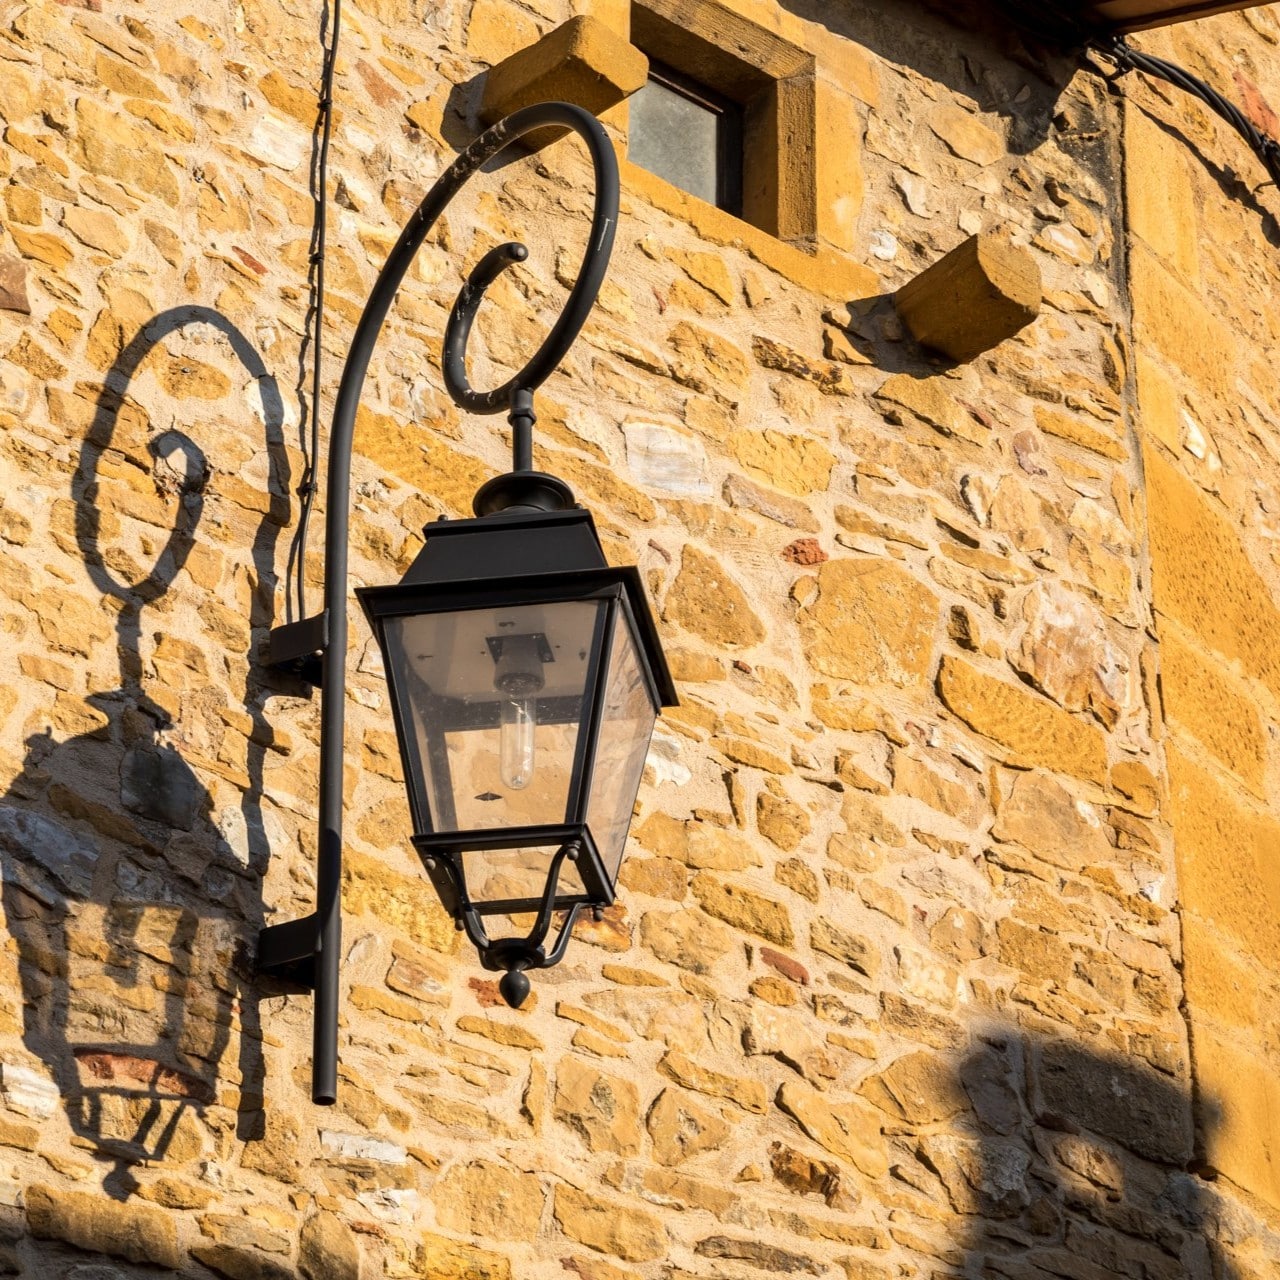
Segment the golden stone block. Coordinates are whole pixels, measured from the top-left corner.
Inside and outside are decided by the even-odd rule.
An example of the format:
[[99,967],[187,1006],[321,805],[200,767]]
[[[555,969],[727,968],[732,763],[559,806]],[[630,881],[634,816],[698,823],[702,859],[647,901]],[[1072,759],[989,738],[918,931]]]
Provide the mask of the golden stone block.
[[[524,107],[547,101],[567,101],[598,115],[621,102],[644,85],[648,75],[648,58],[600,21],[587,16],[577,16],[553,30],[536,43],[513,54],[488,71],[479,115],[488,126]],[[540,149],[565,134],[562,128],[540,130],[524,139],[533,150]]]

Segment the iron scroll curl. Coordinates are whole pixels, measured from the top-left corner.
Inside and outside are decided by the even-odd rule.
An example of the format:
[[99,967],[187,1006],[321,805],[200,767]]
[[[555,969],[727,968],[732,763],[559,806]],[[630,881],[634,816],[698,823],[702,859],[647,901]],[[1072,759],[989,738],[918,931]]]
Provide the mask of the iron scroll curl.
[[[514,241],[489,250],[463,284],[446,326],[441,356],[445,387],[458,407],[481,416],[510,410],[517,391],[534,391],[556,369],[575,341],[591,311],[608,268],[618,221],[619,181],[616,155],[602,126],[588,110],[569,103],[551,102],[520,109],[491,127],[459,155],[418,206],[389,255],[361,321],[375,327],[369,337],[370,350],[395,294],[415,255],[441,215],[473,174],[529,134],[549,126],[562,126],[580,135],[587,147],[594,168],[595,191],[591,228],[578,274],[562,312],[541,345],[524,367],[501,386],[484,392],[471,388],[465,369],[466,346],[475,316],[487,289],[504,270],[528,258],[527,246]],[[354,343],[347,373],[353,373],[358,343]]]

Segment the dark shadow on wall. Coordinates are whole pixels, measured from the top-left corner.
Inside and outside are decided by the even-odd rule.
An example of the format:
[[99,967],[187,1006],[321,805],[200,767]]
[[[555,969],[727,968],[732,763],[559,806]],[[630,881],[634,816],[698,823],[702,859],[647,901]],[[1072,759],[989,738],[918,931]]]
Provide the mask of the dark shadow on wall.
[[[879,102],[862,110],[867,122],[866,148],[901,173],[919,172],[920,154],[938,158],[944,188],[980,215],[985,230],[1039,229],[1038,203],[1049,201],[1061,185],[1076,189],[1063,175],[1084,171],[1093,181],[1079,184],[1089,203],[1102,202],[1099,212],[1119,239],[1120,191],[1119,113],[1099,76],[1083,69],[1083,50],[1055,49],[1038,41],[986,0],[783,0],[785,9],[882,60],[875,77]],[[912,341],[887,294],[847,301],[848,321],[836,320],[858,352],[884,372],[926,379],[953,365]],[[1002,189],[1017,213],[1005,213],[999,203],[982,202],[974,167],[962,160],[944,161],[957,123],[945,120],[949,94],[961,104],[1001,117],[1010,160],[985,171],[987,179],[1008,168]],[[938,217],[936,209],[928,222],[907,224],[892,270],[913,276],[933,265],[965,237],[951,219]],[[942,86],[935,104],[919,96],[919,82]],[[1016,157],[1034,154],[1033,174]],[[870,249],[862,248],[863,261],[871,262]]]
[[[963,1109],[946,1133],[922,1133],[917,1142],[916,1191],[938,1194],[967,1224],[948,1269],[934,1274],[961,1280],[1105,1280],[1246,1280],[1223,1248],[1222,1205],[1211,1184],[1195,1174],[1197,1142],[1189,1083],[1159,1071],[1140,1058],[1099,1051],[1070,1040],[997,1033],[984,1037],[962,1063],[955,1103]],[[1201,1139],[1218,1123],[1213,1099],[1197,1098],[1194,1110]]]
[[1028,154],[1042,144],[1055,126],[1060,96],[1079,68],[1079,56],[1041,44],[983,0],[780,0],[786,9],[876,54],[890,64],[908,65],[920,75],[971,101],[980,111],[997,113],[1009,120],[1010,148],[1016,154]]
[[[49,731],[29,737],[23,770],[0,802],[0,867],[6,925],[18,951],[25,1047],[51,1077],[75,1135],[112,1167],[103,1184],[109,1195],[125,1199],[137,1184],[130,1169],[145,1161],[193,1159],[202,1142],[192,1117],[251,1138],[260,1127],[262,1070],[260,1032],[245,961],[262,921],[259,884],[268,853],[261,803],[264,754],[272,740],[250,654],[243,703],[246,744],[236,850],[222,833],[227,824],[176,745],[169,715],[149,690],[141,642],[144,616],[174,584],[195,546],[211,467],[196,441],[175,429],[146,440],[157,492],[167,498],[176,517],[147,572],[115,540],[115,520],[101,505],[103,475],[127,466],[112,441],[147,427],[125,396],[143,361],[165,338],[195,324],[212,329],[225,339],[259,396],[270,470],[269,495],[250,550],[254,576],[250,624],[259,629],[271,625],[276,538],[288,515],[284,414],[277,385],[248,339],[218,312],[193,305],[158,314],[128,343],[106,376],[73,480],[76,543],[93,582],[116,621],[120,686],[88,694],[85,718],[97,724],[61,742]],[[216,642],[207,634],[167,637],[185,644],[216,673],[224,664]],[[6,1091],[42,1088],[39,1068],[16,1071],[6,1068]],[[238,1079],[221,1079],[233,1023],[239,1024]],[[216,1106],[219,1090],[240,1097],[235,1113]],[[135,466],[141,440],[129,441]]]
[[[1259,197],[1264,192],[1272,206],[1280,205],[1280,200],[1261,162],[1250,156],[1245,163],[1250,166],[1244,173],[1239,173],[1224,159],[1220,160],[1206,153],[1198,142],[1175,124],[1149,112],[1144,112],[1150,121],[1186,151],[1215,183],[1225,198],[1236,202],[1256,216],[1263,237],[1271,248],[1280,248],[1280,219]],[[1173,111],[1177,112],[1184,104],[1187,114],[1203,110],[1191,96],[1175,94]],[[1126,80],[1117,81],[1116,92],[1123,94]],[[1128,79],[1132,81],[1138,79],[1139,73],[1133,72]],[[1143,110],[1135,104],[1129,110]]]

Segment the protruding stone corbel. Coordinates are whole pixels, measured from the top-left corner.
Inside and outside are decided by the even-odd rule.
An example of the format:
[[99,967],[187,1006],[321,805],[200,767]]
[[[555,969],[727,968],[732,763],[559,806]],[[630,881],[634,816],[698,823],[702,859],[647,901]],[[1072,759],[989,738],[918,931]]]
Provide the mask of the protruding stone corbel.
[[1042,300],[1042,282],[1038,265],[1032,254],[998,233],[982,233],[971,237],[898,290],[893,301],[914,339],[960,363],[969,361],[1025,328],[1038,316]]
[[[644,86],[648,77],[648,60],[644,54],[599,20],[585,15],[570,19],[533,44],[513,54],[487,72],[479,116],[487,126],[522,108],[545,101],[563,101],[578,105],[598,116]],[[522,140],[532,149],[537,150],[564,134],[564,129],[545,129]]]

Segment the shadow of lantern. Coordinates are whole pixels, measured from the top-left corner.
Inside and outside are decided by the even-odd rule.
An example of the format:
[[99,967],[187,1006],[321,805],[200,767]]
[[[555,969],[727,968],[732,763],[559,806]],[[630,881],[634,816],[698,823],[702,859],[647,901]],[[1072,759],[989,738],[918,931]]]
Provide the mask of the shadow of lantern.
[[[0,863],[6,924],[17,950],[24,1046],[42,1066],[5,1060],[2,1085],[9,1105],[43,1116],[63,1105],[77,1144],[114,1163],[103,1189],[121,1199],[137,1186],[131,1167],[160,1160],[180,1165],[207,1152],[208,1127],[245,1131],[244,1116],[261,1111],[261,1064],[254,1003],[242,1001],[239,959],[262,923],[257,882],[267,855],[261,808],[262,745],[271,742],[250,672],[244,709],[226,707],[217,692],[217,649],[167,630],[158,632],[145,690],[141,624],[187,563],[204,507],[209,468],[201,448],[174,429],[146,439],[146,417],[124,397],[142,362],[172,334],[192,326],[205,340],[228,345],[260,397],[270,470],[266,511],[252,546],[256,578],[252,625],[269,626],[276,530],[288,515],[282,404],[275,384],[247,339],[220,314],[203,308],[185,308],[159,315],[125,347],[101,390],[73,483],[75,541],[107,611],[115,610],[120,687],[87,695],[81,708],[59,693],[60,722],[84,730],[58,742],[50,730],[29,737],[23,769],[0,802]],[[210,701],[209,719],[247,723],[248,757],[236,805],[217,804],[183,756],[194,747],[203,759],[210,745],[180,736],[163,704],[191,692]],[[104,486],[124,467],[149,461],[155,488],[150,525],[132,541],[154,558],[149,572],[138,569],[122,525],[103,505]],[[95,626],[85,613],[40,621],[50,646],[89,656],[97,637],[57,633],[61,625]],[[240,1032],[239,1079],[224,1082],[233,1028]],[[162,541],[152,535],[158,503],[171,521]],[[227,1084],[240,1111],[212,1107]],[[117,440],[117,424],[126,412],[134,419],[125,440]]]
[[[932,1123],[922,1125],[918,1137],[904,1111],[902,1127],[913,1145],[916,1163],[906,1180],[934,1218],[944,1205],[947,1268],[932,1271],[935,1280],[1029,1280],[1033,1277],[1178,1277],[1182,1280],[1239,1280],[1266,1270],[1239,1265],[1250,1243],[1247,1212],[1196,1172],[1205,1168],[1199,1149],[1222,1122],[1219,1101],[1193,1086],[1174,1031],[1161,1050],[1162,1069],[1136,1053],[1121,1053],[1112,1043],[1075,1041],[1067,1027],[1035,1033],[1017,1026],[991,1026],[975,1039],[953,1079],[938,1078]],[[930,1105],[902,1094],[914,1120],[923,1120]],[[936,1117],[945,1110],[953,1113],[943,1124]],[[928,1060],[919,1053],[902,1062]]]

